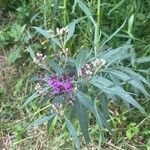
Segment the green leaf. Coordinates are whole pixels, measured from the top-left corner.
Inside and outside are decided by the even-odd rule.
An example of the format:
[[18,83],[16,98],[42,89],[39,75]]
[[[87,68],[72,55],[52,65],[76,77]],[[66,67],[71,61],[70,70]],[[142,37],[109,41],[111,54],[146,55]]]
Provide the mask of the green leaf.
[[148,57],[141,57],[136,59],[136,62],[139,63],[143,63],[150,62],[150,56],[146,56]]
[[129,68],[122,67],[118,67],[118,69],[122,71],[127,73],[128,74],[132,77],[136,77],[144,83],[148,85],[150,88],[150,82],[146,80],[143,76],[138,73],[135,72]]
[[122,0],[117,3],[116,4],[107,14],[108,15],[109,15],[115,10],[121,6],[126,0]]
[[142,21],[144,21],[146,18],[146,16],[142,13],[137,13],[137,18]]
[[58,115],[55,116],[51,119],[48,121],[47,127],[47,131],[50,133],[54,128],[57,122],[58,117],[56,116]]
[[142,107],[138,104],[136,100],[132,99],[134,98],[127,93],[129,92],[127,92],[122,88],[121,87],[114,84],[114,83],[107,79],[103,77],[98,76],[94,76],[91,80],[90,83],[96,87],[100,89],[104,92],[110,94],[114,94],[121,98],[122,99],[126,102],[130,103],[131,104],[135,107],[139,109],[143,114],[147,114],[146,113]]
[[19,49],[16,50],[11,52],[8,57],[8,64],[13,64],[17,59],[21,58],[21,53]]
[[55,117],[55,114],[51,114],[50,116],[45,116],[39,119],[34,121],[30,124],[28,128],[32,127],[33,126],[37,126],[43,124],[45,122],[49,121]]
[[31,47],[28,47],[27,50],[27,52],[29,52],[32,59],[36,58],[35,57],[35,55]]
[[85,139],[86,144],[87,144],[91,141],[90,140],[88,129],[88,115],[86,110],[82,104],[77,99],[76,105],[77,109],[76,107],[76,112],[78,119],[79,117],[79,121],[81,129],[81,130]]
[[128,24],[128,33],[131,33],[134,20],[134,14],[132,14],[129,19]]
[[[25,102],[22,107],[26,107],[25,106],[36,98],[40,96],[41,95],[36,92],[34,92]],[[42,89],[44,90],[42,91],[46,91],[51,87],[46,87]]]
[[101,47],[100,48],[100,49],[109,41],[115,36],[119,33],[117,32],[121,32],[119,31],[125,26],[126,20],[125,20],[121,26],[111,35],[109,37],[105,42],[103,42]]
[[[87,109],[91,111],[94,115],[95,117],[97,115],[95,111],[95,108],[94,103],[95,102],[91,101],[90,97],[79,91],[78,90],[77,97],[83,106]],[[99,118],[100,118],[103,125],[104,126],[108,129],[109,129],[108,125],[107,124],[106,119],[103,113],[100,109],[96,108],[98,109]]]
[[89,17],[93,24],[96,25],[96,24],[90,10],[82,0],[76,0],[76,1],[79,5],[79,6],[86,15],[88,17]]
[[52,42],[53,42],[60,47],[61,47],[60,40],[59,42],[58,38],[55,38],[53,34],[52,34],[46,30],[42,29],[39,27],[34,27],[33,28],[37,30],[35,31],[37,31],[41,34],[47,39],[50,39],[51,37]]
[[127,128],[126,133],[126,135],[129,140],[135,136],[139,131],[139,129],[136,125],[135,123],[130,123]]
[[24,107],[29,103],[36,98],[40,96],[37,92],[34,92],[25,102],[22,107]]
[[89,51],[85,49],[80,49],[79,53],[76,58],[76,67],[78,74],[79,77],[79,72],[84,65],[87,58],[87,56],[89,53]]
[[48,31],[43,29],[39,27],[31,27],[33,28],[41,34],[48,39],[50,38],[50,33]]
[[82,17],[80,18],[79,18],[68,24],[69,31],[68,32],[67,36],[65,40],[65,44],[68,40],[71,40],[69,39],[73,36],[75,29],[75,25],[81,20],[87,17]]
[[56,74],[61,75],[63,72],[62,68],[54,61],[52,61],[54,60],[50,61],[50,65],[55,72]]
[[97,107],[96,103],[96,99],[94,104],[95,108],[94,106],[95,111],[96,116],[95,114],[97,122],[97,123],[99,127],[100,133],[100,137],[102,142],[104,139],[104,135],[103,128],[103,124],[100,117]]
[[96,59],[97,58],[101,58],[106,60],[107,64],[109,63],[113,64],[111,63],[115,63],[124,59],[125,57],[123,56],[127,55],[127,53],[130,47],[131,49],[131,46],[127,43],[122,46],[115,49],[108,49],[107,51],[101,52],[96,56],[91,58],[90,60],[89,58],[89,62],[90,62]]
[[77,133],[74,127],[70,121],[71,120],[68,120],[66,116],[64,116],[67,126],[68,129],[70,133],[74,140],[76,148],[78,149],[76,150],[80,150],[80,143],[78,138]]
[[144,92],[142,93],[148,96],[149,94],[145,89],[143,85],[140,81],[139,79],[138,81],[138,75],[137,77],[135,76],[136,77],[131,77],[123,72],[118,70],[112,70],[108,71],[105,71],[114,75],[120,79],[131,84],[133,87],[141,91],[142,92]]

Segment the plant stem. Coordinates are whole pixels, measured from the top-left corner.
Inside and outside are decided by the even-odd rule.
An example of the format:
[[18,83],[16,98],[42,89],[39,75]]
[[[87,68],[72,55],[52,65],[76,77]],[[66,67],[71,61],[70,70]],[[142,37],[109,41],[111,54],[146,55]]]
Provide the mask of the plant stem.
[[100,17],[101,13],[100,15],[101,11],[100,8],[101,0],[98,0],[97,3],[97,25],[99,29],[100,25]]
[[47,23],[46,22],[47,18],[46,11],[47,7],[46,9],[46,1],[44,0],[44,25],[46,29],[47,27]]
[[67,0],[64,0],[64,17],[63,15],[64,20],[64,24],[67,25],[67,17],[68,19],[67,14]]

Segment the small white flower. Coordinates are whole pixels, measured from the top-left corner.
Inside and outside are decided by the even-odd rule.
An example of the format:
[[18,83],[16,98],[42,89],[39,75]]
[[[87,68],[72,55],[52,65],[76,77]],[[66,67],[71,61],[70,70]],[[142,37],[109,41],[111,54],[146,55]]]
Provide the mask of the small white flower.
[[102,66],[104,66],[106,64],[106,60],[105,59],[101,59]]
[[97,65],[95,61],[91,62],[91,63],[95,69],[97,66]]
[[89,64],[86,64],[85,66],[87,70],[90,70],[91,68]]

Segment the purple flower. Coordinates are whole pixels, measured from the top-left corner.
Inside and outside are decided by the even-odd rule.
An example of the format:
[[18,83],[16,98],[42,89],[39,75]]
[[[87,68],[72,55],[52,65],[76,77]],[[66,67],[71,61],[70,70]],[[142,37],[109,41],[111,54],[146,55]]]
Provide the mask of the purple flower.
[[64,76],[63,74],[63,76],[59,78],[60,77],[54,76],[50,77],[48,81],[48,83],[52,88],[54,92],[54,94],[58,95],[65,94],[65,93],[68,94],[73,90],[73,84],[71,79],[69,75],[67,79],[67,76],[66,75]]

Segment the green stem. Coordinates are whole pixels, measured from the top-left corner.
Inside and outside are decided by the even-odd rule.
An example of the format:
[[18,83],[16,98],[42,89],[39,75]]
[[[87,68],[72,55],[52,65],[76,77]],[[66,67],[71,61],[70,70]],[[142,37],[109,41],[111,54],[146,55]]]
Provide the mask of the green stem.
[[99,29],[100,23],[100,17],[101,13],[100,15],[101,11],[100,8],[101,0],[98,0],[97,3],[97,24]]
[[46,1],[44,0],[44,9],[45,7],[44,12],[44,25],[46,29],[47,27],[47,22],[46,24],[47,19],[46,8],[47,10],[46,5]]
[[64,24],[67,25],[67,17],[68,19],[67,14],[67,0],[64,0],[64,17],[63,15],[64,20]]

